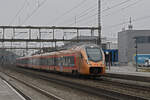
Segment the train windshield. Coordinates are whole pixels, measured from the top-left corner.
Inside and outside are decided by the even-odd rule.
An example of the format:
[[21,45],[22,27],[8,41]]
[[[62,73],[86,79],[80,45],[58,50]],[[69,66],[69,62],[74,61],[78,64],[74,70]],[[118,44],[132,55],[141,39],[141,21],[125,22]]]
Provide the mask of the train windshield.
[[88,58],[88,60],[97,62],[102,60],[102,53],[100,49],[99,48],[95,48],[87,47],[86,50]]

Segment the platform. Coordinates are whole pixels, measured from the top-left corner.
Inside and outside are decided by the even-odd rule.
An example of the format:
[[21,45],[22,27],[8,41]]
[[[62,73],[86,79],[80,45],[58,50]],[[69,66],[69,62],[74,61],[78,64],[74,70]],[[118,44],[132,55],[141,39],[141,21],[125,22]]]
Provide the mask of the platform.
[[0,100],[27,100],[25,98],[21,96],[18,92],[5,81],[0,78]]
[[123,74],[134,75],[139,76],[143,76],[150,77],[150,72],[139,72],[141,71],[137,72],[136,71],[136,67],[130,66],[111,66],[109,71],[109,69],[106,70],[106,73],[110,73]]

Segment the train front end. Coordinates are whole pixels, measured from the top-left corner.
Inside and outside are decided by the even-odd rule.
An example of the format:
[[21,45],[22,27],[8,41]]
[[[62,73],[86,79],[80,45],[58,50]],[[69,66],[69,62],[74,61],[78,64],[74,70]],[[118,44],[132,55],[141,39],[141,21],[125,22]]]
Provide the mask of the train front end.
[[82,58],[83,62],[82,60],[83,65],[81,67],[83,75],[84,74],[92,76],[100,76],[104,74],[105,74],[105,61],[104,54],[101,48],[96,45],[88,45],[90,46],[85,46],[84,51],[85,52],[82,52],[83,57]]

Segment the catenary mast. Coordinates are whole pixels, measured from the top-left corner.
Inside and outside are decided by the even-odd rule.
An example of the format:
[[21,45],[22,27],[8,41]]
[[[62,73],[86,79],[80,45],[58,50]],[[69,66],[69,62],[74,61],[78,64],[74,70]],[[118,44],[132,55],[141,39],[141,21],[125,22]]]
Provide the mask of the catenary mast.
[[98,42],[97,45],[98,43],[101,47],[101,41],[102,43],[101,38],[101,0],[98,0]]

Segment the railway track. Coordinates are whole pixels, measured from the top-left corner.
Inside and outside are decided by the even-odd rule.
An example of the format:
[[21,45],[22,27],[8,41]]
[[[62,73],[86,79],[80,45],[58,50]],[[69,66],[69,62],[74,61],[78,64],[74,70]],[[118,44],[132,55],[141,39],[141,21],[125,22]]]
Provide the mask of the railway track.
[[118,74],[108,73],[103,77],[113,78],[122,79],[135,81],[146,82],[150,82],[150,78],[149,77],[141,76],[130,75],[122,74]]
[[108,78],[103,77],[104,81],[97,79],[99,80],[95,80],[106,84],[118,85],[117,86],[130,88],[134,89],[143,90],[141,91],[146,91],[150,92],[150,84],[146,82],[135,81],[131,80],[123,79],[118,78],[120,79],[114,78],[110,78],[106,77]]
[[[62,86],[69,87],[73,89],[77,89],[75,90],[86,92],[86,93],[98,96],[107,98],[108,99],[121,100],[119,99],[130,100],[146,100],[150,98],[142,97],[137,95],[124,93],[117,91],[111,90],[111,88],[109,89],[107,89],[96,87],[80,84],[78,83],[65,80],[58,79],[54,78],[39,74],[33,73],[34,72],[36,72],[32,70],[32,72],[31,74],[31,70],[29,71],[25,69],[18,69],[20,70],[16,69],[18,70],[14,69],[19,73],[25,74],[31,77],[37,78],[41,78],[39,79],[55,83],[56,84],[58,84]],[[109,84],[113,85],[118,85],[119,84],[118,88],[119,87],[122,87],[127,88],[125,87],[131,88],[132,86],[125,84],[117,83],[117,84],[114,82],[115,83],[110,83],[110,81],[101,81],[101,83],[105,84],[107,86],[111,85]],[[141,91],[139,90],[142,88],[137,88],[139,89],[135,89],[137,90]],[[136,88],[135,86],[134,89]]]
[[[29,84],[26,82],[20,79],[18,79],[14,76],[12,74],[10,75],[7,73],[0,71],[2,73],[14,80],[15,80],[20,83],[27,86],[28,87],[42,94],[43,95],[47,96],[49,99],[54,100],[64,100],[64,99],[57,96],[51,93],[46,91],[47,90],[44,90],[39,87],[35,86],[31,84]],[[18,91],[26,100],[33,100],[28,96],[26,95],[14,86],[4,78],[1,76],[1,78],[11,85],[14,89]]]
[[[26,100],[31,100],[31,98],[30,97],[26,95],[14,86],[4,78],[1,76],[0,77],[7,85],[8,83],[8,86],[11,86],[14,90],[15,88],[15,92],[16,90],[19,94],[20,95],[23,97],[23,100],[25,99]],[[0,72],[1,72],[1,71],[0,70]]]

